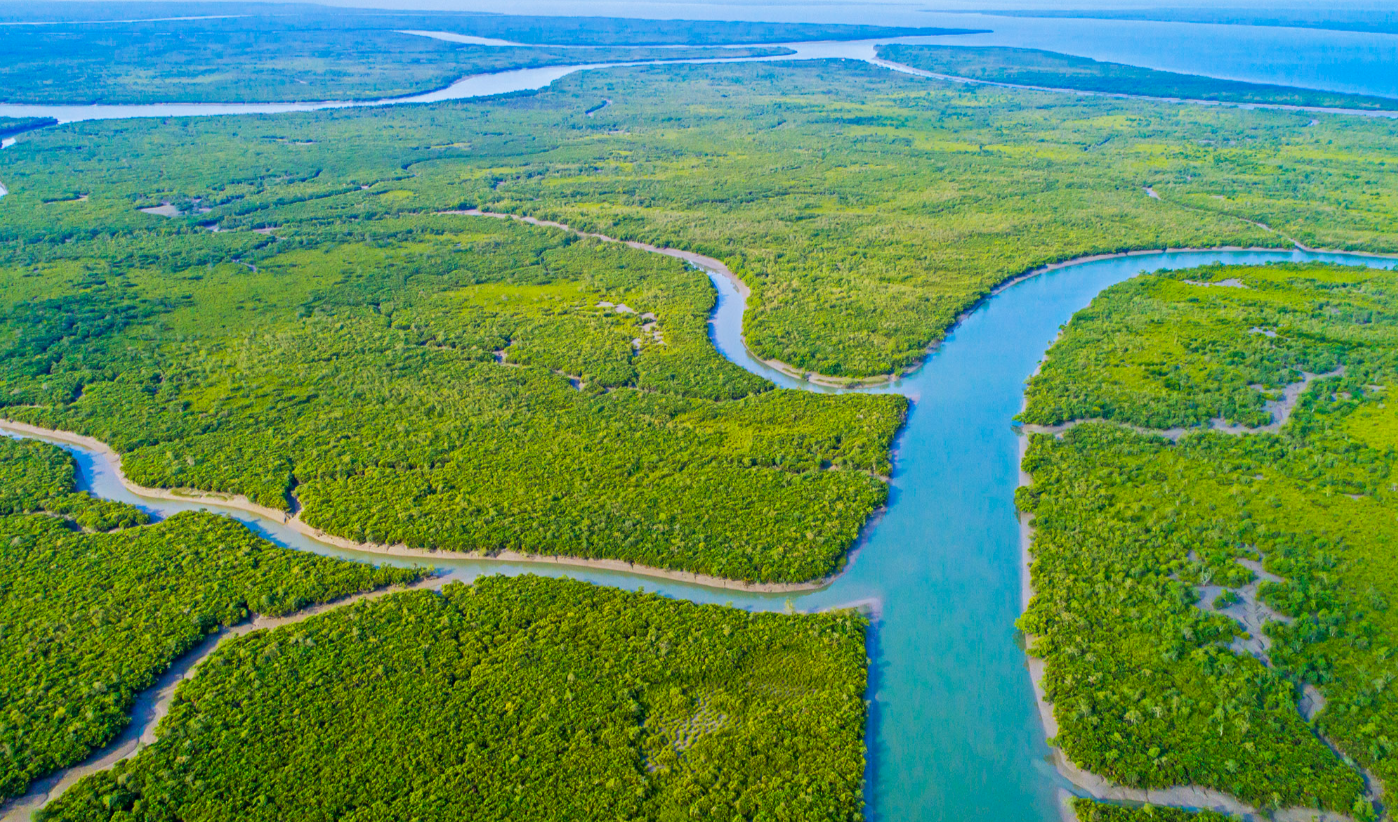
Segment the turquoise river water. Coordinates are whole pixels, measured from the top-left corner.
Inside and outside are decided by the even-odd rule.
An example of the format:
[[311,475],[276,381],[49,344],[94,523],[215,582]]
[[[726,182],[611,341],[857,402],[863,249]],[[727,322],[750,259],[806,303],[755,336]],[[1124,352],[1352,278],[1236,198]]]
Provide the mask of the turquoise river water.
[[[1286,260],[1321,260],[1388,267],[1395,261],[1349,255],[1275,251],[1152,252],[1070,264],[1017,281],[971,311],[918,371],[895,383],[867,390],[898,391],[914,400],[907,423],[897,441],[889,506],[868,528],[844,573],[823,589],[792,595],[753,594],[629,574],[544,564],[432,560],[464,581],[488,573],[566,576],[705,603],[729,603],[740,608],[814,610],[859,603],[871,613],[867,801],[872,819],[1022,822],[1057,820],[1059,790],[1070,787],[1052,768],[1014,624],[1023,606],[1025,568],[1012,496],[1018,481],[1018,438],[1011,419],[1022,408],[1024,383],[1065,322],[1104,288],[1143,271],[1190,267],[1212,262],[1257,263]],[[713,340],[727,358],[788,388],[829,391],[770,370],[751,358],[740,339],[744,300],[726,278],[709,273],[721,297],[712,320]],[[98,496],[133,503],[160,517],[191,509],[221,510],[216,505],[144,499],[128,492],[105,457],[66,445],[79,461],[82,487]],[[409,563],[403,559],[343,550],[319,543],[277,522],[229,509],[256,532],[284,546],[361,561]]]

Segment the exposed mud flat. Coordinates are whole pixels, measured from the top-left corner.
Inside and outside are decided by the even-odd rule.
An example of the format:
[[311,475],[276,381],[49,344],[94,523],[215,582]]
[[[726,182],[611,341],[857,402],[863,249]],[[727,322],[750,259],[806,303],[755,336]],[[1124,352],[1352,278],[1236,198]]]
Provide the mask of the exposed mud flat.
[[1057,436],[1083,423],[1107,423],[1129,429],[1138,433],[1163,437],[1174,442],[1187,435],[1204,432],[1214,432],[1232,435],[1278,433],[1287,422],[1302,394],[1314,380],[1344,375],[1346,369],[1342,366],[1332,371],[1321,374],[1303,372],[1301,381],[1283,387],[1281,398],[1266,401],[1264,406],[1273,421],[1265,425],[1254,427],[1232,424],[1220,417],[1212,418],[1207,425],[1198,427],[1178,427],[1163,429],[1153,429],[1102,418],[1074,420],[1050,426],[1038,425],[1022,425],[1025,434],[1046,434]]

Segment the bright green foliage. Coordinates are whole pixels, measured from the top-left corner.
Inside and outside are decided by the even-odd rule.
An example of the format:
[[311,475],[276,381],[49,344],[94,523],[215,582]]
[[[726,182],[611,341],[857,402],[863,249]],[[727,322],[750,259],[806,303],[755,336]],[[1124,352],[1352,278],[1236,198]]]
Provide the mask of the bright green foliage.
[[[1231,245],[1290,247],[1286,238],[1244,221],[1265,223],[1312,246],[1393,251],[1398,204],[1397,123],[1384,119],[1188,106],[987,88],[905,77],[859,63],[735,64],[598,71],[569,76],[540,95],[498,100],[285,116],[89,123],[45,130],[0,155],[0,177],[13,192],[0,205],[0,242],[51,243],[116,235],[125,251],[168,265],[234,259],[267,240],[245,230],[318,215],[348,219],[477,206],[556,219],[613,236],[687,248],[723,259],[753,288],[744,332],[755,352],[812,370],[846,376],[878,374],[915,364],[959,314],[1003,280],[1050,261],[1133,248]],[[157,241],[196,222],[218,222],[227,233],[196,250]],[[165,224],[131,207],[195,204],[213,211]]]
[[60,449],[32,440],[18,441],[0,438],[0,517],[25,513],[43,512],[69,518],[85,529],[103,531],[148,523],[148,517],[138,509],[119,503],[94,498],[84,492],[74,493],[76,470],[73,459]]
[[1234,503],[1233,487],[1252,489],[1241,470],[1216,478],[1218,445],[1191,440],[1175,445],[1104,424],[1084,424],[1059,439],[1036,437],[1023,465],[1034,477],[1033,488],[1018,497],[1022,508],[1036,514],[1032,573],[1036,593],[1020,625],[1035,638],[1034,653],[1049,661],[1044,684],[1061,729],[1055,741],[1076,764],[1130,787],[1151,788],[1196,784],[1221,790],[1260,805],[1349,808],[1362,788],[1361,780],[1317,740],[1298,712],[1294,686],[1249,655],[1236,654],[1227,645],[1240,630],[1232,619],[1196,608],[1193,585],[1209,582],[1234,587],[1245,584],[1252,574],[1231,560],[1245,554],[1240,542],[1261,543],[1248,521],[1208,511],[1215,498]]
[[134,699],[179,657],[221,627],[245,621],[251,613],[284,614],[309,604],[420,577],[416,570],[381,569],[281,549],[257,538],[233,520],[204,513],[182,514],[159,524],[101,533],[73,530],[62,514],[94,528],[145,521],[140,511],[114,503],[98,503],[72,491],[73,466],[66,454],[51,445],[0,440],[0,632],[0,798],[21,795],[30,781],[81,759],[112,740],[126,724]]
[[1398,342],[1398,302],[1391,295],[1398,277],[1368,269],[1309,265],[1275,265],[1258,268],[1217,266],[1137,278],[1106,291],[1071,321],[1070,330],[1051,350],[1038,374],[1030,380],[1025,422],[1050,425],[1074,419],[1104,418],[1154,428],[1204,425],[1214,418],[1254,426],[1272,422],[1265,401],[1280,398],[1283,386],[1301,380],[1303,371],[1321,375],[1337,369],[1350,349],[1378,346],[1384,355]]
[[[424,215],[347,224],[284,222],[269,242],[234,263],[179,266],[125,256],[128,248],[95,240],[75,247],[75,259],[1,269],[0,364],[7,415],[96,436],[123,453],[123,469],[138,484],[238,493],[270,507],[291,508],[293,493],[308,524],[360,541],[483,552],[503,550],[617,559],[755,581],[795,581],[823,577],[837,570],[866,518],[885,499],[888,450],[907,403],[900,397],[828,397],[779,390],[718,356],[706,334],[715,292],[705,276],[672,258],[492,218]],[[218,254],[223,235],[200,232],[170,236],[167,247],[195,255]]]
[[1001,83],[1133,95],[1228,102],[1363,109],[1398,110],[1398,99],[1227,80],[1144,68],[1035,49],[990,47],[933,46],[889,44],[876,47],[880,58],[936,73]]
[[501,820],[510,819],[722,819],[856,820],[862,818],[865,621],[853,612],[795,616],[753,613],[529,576],[516,578],[489,577],[434,592],[404,593],[344,608],[275,631],[259,632],[222,646],[179,691],[154,743],[132,760],[80,782],[43,812],[44,820],[266,820],[270,822],[331,819]]
[[[516,247],[485,242],[455,252],[451,236],[473,222],[430,212],[477,206],[549,216],[614,234],[721,256],[753,286],[746,337],[757,352],[830,373],[871,374],[911,364],[956,316],[1003,278],[1054,259],[1129,247],[1285,243],[1238,217],[1265,221],[1315,244],[1384,248],[1392,243],[1391,123],[1204,108],[962,88],[837,62],[586,72],[536,97],[285,116],[84,123],[45,130],[0,155],[0,177],[14,192],[0,201],[1,300],[9,329],[5,397],[46,408],[9,410],[111,440],[145,481],[238,491],[279,506],[293,489],[311,520],[348,536],[426,545],[606,556],[759,580],[806,579],[833,571],[865,516],[882,500],[882,450],[902,414],[894,399],[754,396],[755,383],[718,359],[689,320],[709,307],[684,295],[663,309],[596,286],[598,301],[625,302],[639,314],[593,316],[555,290],[462,299],[469,314],[451,313],[425,296],[468,286],[453,273],[478,257],[491,269],[468,283],[560,287],[640,252],[538,251],[572,260],[555,279],[509,274]],[[770,429],[745,421],[738,437],[674,421],[723,397],[740,399],[715,412],[768,420],[766,403],[799,409]],[[637,261],[670,286],[709,290],[699,274]],[[500,368],[486,349],[520,330],[505,359],[530,368]],[[167,200],[190,215],[171,219],[138,212]],[[633,322],[654,308],[663,346]],[[460,351],[431,344],[436,335],[459,335]],[[568,305],[572,314],[537,320],[547,305]],[[838,434],[849,418],[868,429]]]
[[1237,817],[1212,811],[1190,811],[1158,806],[1123,806],[1101,803],[1088,799],[1079,797],[1072,800],[1072,806],[1079,822],[1233,822]]
[[[1032,387],[1025,419],[1047,421],[1084,414],[1145,426],[1198,421],[1218,413],[1219,386],[1236,395],[1250,380],[1273,384],[1301,371],[1344,366],[1345,373],[1313,383],[1278,434],[1195,433],[1172,442],[1107,423],[1080,424],[1061,437],[1034,436],[1024,463],[1034,482],[1018,494],[1019,506],[1035,515],[1032,576],[1036,593],[1021,624],[1048,663],[1045,685],[1061,729],[1056,741],[1076,763],[1124,784],[1146,787],[1199,783],[1261,805],[1323,807],[1367,817],[1360,777],[1327,747],[1327,741],[1390,785],[1398,778],[1398,698],[1393,689],[1398,622],[1388,607],[1398,594],[1393,463],[1398,457],[1398,416],[1386,404],[1398,377],[1398,344],[1392,320],[1398,277],[1394,272],[1319,266],[1278,265],[1146,275],[1108,290],[1069,324]],[[1243,588],[1257,578],[1243,560],[1260,561],[1266,573],[1255,595],[1280,616],[1265,627],[1267,646],[1238,644],[1245,631],[1234,619],[1214,609],[1254,595]],[[1303,682],[1317,686],[1328,704],[1315,721],[1322,741],[1297,711],[1298,687]],[[1240,283],[1244,288],[1189,285],[1185,280]]]

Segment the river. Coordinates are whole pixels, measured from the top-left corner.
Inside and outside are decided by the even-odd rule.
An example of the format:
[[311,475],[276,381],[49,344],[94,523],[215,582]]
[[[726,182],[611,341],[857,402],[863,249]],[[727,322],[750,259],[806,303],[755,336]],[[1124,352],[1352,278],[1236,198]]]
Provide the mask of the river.
[[[1070,786],[1052,769],[1013,621],[1022,610],[1025,572],[1012,496],[1018,480],[1018,438],[1010,421],[1023,405],[1023,384],[1063,324],[1102,289],[1144,270],[1189,267],[1215,261],[1327,260],[1369,265],[1389,265],[1373,258],[1300,252],[1219,251],[1155,253],[1072,264],[1019,282],[983,303],[957,326],[922,368],[902,380],[863,391],[897,391],[915,400],[896,447],[890,499],[886,512],[868,528],[846,571],[826,588],[794,596],[745,593],[622,573],[543,564],[460,561],[434,562],[464,581],[483,573],[565,575],[606,585],[752,609],[818,609],[857,603],[869,605],[874,616],[871,646],[868,802],[871,819],[1006,822],[1049,822],[1058,818],[1058,791]],[[1093,21],[1026,22],[979,16],[974,25],[997,29],[996,34],[962,38],[905,38],[903,42],[958,42],[1033,46],[1167,69],[1208,44],[1212,54],[1237,56],[1189,70],[1264,82],[1287,82],[1346,91],[1398,95],[1398,73],[1354,69],[1392,64],[1398,37],[1306,31],[1311,51],[1285,45],[1302,39],[1295,31]],[[52,116],[64,121],[129,117],[269,113],[460,99],[542,88],[562,76],[602,64],[537,68],[468,77],[430,94],[381,101],[251,105],[33,106],[0,105],[0,116]],[[783,387],[832,392],[770,369],[751,357],[740,339],[744,300],[729,280],[710,272],[720,297],[712,322],[714,343],[727,358]],[[99,496],[135,504],[160,517],[215,505],[142,499],[125,490],[112,465],[96,454],[66,445],[79,461],[81,487]],[[227,513],[279,545],[355,560],[409,564],[410,560],[339,549],[313,540],[277,521],[230,509]],[[835,57],[871,60],[875,41],[789,44],[797,54],[765,61]],[[1300,78],[1287,74],[1292,63],[1345,68],[1345,77]],[[1269,64],[1257,41],[1275,44],[1289,59]],[[974,21],[926,14],[922,24],[967,25]],[[1221,38],[1239,34],[1247,48],[1228,50]],[[1098,29],[1123,35],[1091,39]]]
[[[874,617],[871,645],[868,805],[872,819],[1002,822],[1049,822],[1058,818],[1059,791],[1070,786],[1051,767],[1023,655],[1013,623],[1023,608],[1025,570],[1013,497],[1018,480],[1018,436],[1010,421],[1023,404],[1023,384],[1066,321],[1104,288],[1143,271],[1196,266],[1213,262],[1256,263],[1285,260],[1320,260],[1389,267],[1393,261],[1339,254],[1273,251],[1154,252],[1075,263],[1016,282],[970,312],[919,370],[896,382],[860,391],[895,391],[913,399],[908,421],[897,441],[889,506],[867,531],[844,573],[826,588],[795,595],[753,594],[621,573],[542,564],[444,560],[433,563],[465,581],[484,573],[566,576],[705,603],[729,603],[741,608],[815,610],[856,603],[868,605]],[[720,295],[711,324],[715,344],[728,359],[787,388],[832,392],[843,390],[811,385],[765,367],[749,354],[740,339],[744,300],[729,279],[709,273]],[[65,445],[78,458],[81,488],[102,497],[132,503],[162,518],[182,510],[220,510],[214,505],[138,498],[122,485],[113,466],[96,453]],[[412,560],[346,550],[319,543],[277,522],[232,509],[226,513],[283,546],[354,560],[406,564]]]
[[[892,70],[926,77],[930,74],[876,59],[874,50],[879,44],[994,45],[1042,48],[1149,67],[1251,81],[1278,83],[1398,98],[1398,36],[1304,30],[1251,27],[1080,20],[1047,20],[940,14],[921,19],[920,25],[997,29],[984,34],[782,43],[792,53],[780,56],[573,64],[530,68],[466,76],[445,87],[422,94],[372,100],[277,103],[186,103],[69,105],[0,103],[0,117],[53,117],[61,123],[105,119],[289,113],[331,109],[429,103],[476,98],[540,89],[574,72],[616,67],[737,62],[777,62],[836,58],[866,61]],[[459,42],[461,36],[429,32],[411,32]],[[1343,112],[1392,117],[1394,112]],[[1323,70],[1306,74],[1298,67],[1311,66]],[[492,44],[515,45],[504,41],[487,41]],[[1231,48],[1241,41],[1249,48]]]

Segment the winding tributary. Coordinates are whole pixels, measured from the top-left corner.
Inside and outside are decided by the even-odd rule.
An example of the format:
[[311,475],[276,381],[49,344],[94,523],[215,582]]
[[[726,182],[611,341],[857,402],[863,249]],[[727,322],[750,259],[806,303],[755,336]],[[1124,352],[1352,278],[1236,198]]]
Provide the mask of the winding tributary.
[[[799,381],[756,360],[742,344],[743,297],[734,281],[710,271],[720,297],[711,323],[714,342],[727,359],[784,387],[820,391],[894,391],[914,400],[907,424],[897,440],[889,507],[868,529],[844,573],[822,589],[788,594],[736,591],[618,571],[576,568],[547,563],[425,558],[462,581],[487,573],[569,576],[604,585],[647,590],[702,603],[728,603],[741,608],[815,610],[856,603],[868,604],[875,620],[871,640],[868,806],[872,819],[1004,822],[1048,822],[1059,817],[1059,791],[1073,787],[1054,771],[1035,704],[1025,658],[1013,625],[1025,602],[1025,567],[1012,495],[1018,482],[1019,439],[1011,420],[1023,405],[1023,384],[1066,321],[1104,288],[1143,271],[1190,267],[1214,262],[1245,263],[1312,260],[1389,267],[1394,261],[1353,255],[1292,251],[1219,250],[1139,253],[1060,265],[1006,287],[965,316],[919,370],[895,382],[872,388],[838,389]],[[64,444],[79,460],[81,487],[99,496],[135,504],[160,517],[191,509],[221,510],[215,504],[142,498],[122,485],[115,464],[96,450]],[[317,541],[281,522],[236,509],[223,511],[283,546],[359,561],[405,564],[413,559],[351,550]]]
[[[742,344],[742,285],[709,270],[720,297],[712,322],[713,340],[725,357],[783,387],[817,391],[895,391],[914,399],[908,422],[897,440],[889,508],[868,528],[846,571],[824,588],[786,593],[740,591],[619,570],[574,567],[556,563],[397,556],[336,547],[275,518],[211,503],[140,497],[122,485],[116,464],[99,450],[61,442],[79,461],[82,488],[104,498],[133,503],[159,517],[197,508],[223,512],[281,546],[360,561],[399,564],[427,561],[463,581],[485,573],[564,575],[627,589],[643,589],[702,603],[729,603],[742,608],[813,610],[852,604],[868,605],[872,614],[868,794],[870,817],[883,820],[1049,821],[1059,818],[1058,792],[1073,787],[1053,770],[1014,623],[1028,587],[1012,493],[1018,482],[1019,441],[1011,420],[1023,405],[1023,384],[1065,321],[1102,289],[1145,270],[1190,267],[1212,262],[1257,263],[1282,260],[1322,260],[1387,267],[1389,260],[1300,250],[1153,252],[1068,263],[1016,282],[970,312],[919,370],[898,381],[875,387],[843,389],[804,382],[755,359]],[[286,104],[185,104],[68,106],[0,105],[0,116],[53,116],[62,121],[148,116],[272,113],[355,106],[434,102],[538,89],[572,72],[621,64],[591,64],[537,68],[468,77],[436,92],[391,100]],[[883,42],[952,42],[952,37],[834,43],[795,43],[793,56],[735,59],[777,61],[839,57],[875,62],[893,70],[927,74],[874,59],[874,45]],[[126,735],[132,739],[148,737],[151,712]],[[681,255],[704,268],[705,259]]]

